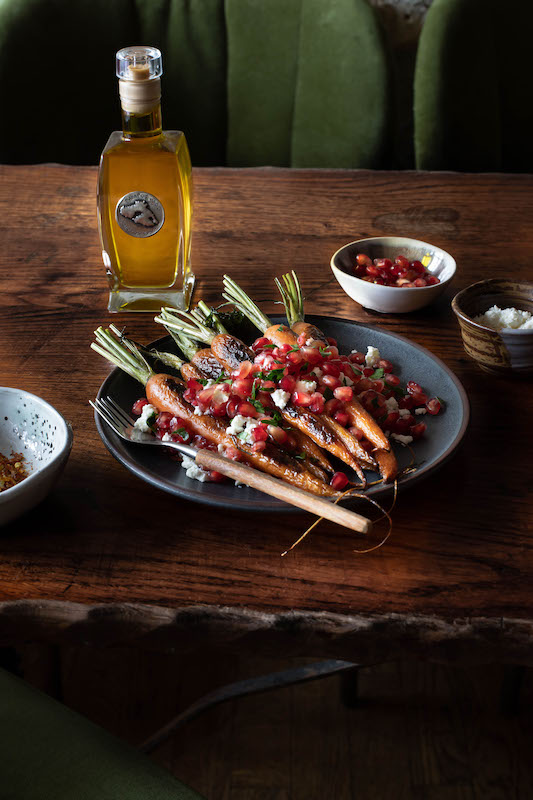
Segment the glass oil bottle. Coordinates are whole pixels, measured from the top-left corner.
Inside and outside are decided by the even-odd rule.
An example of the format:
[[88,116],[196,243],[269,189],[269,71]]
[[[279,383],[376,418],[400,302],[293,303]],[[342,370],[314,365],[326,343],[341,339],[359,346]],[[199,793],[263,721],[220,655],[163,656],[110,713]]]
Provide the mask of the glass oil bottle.
[[159,50],[152,47],[127,47],[116,54],[116,64],[122,110],[122,130],[112,133],[101,156],[97,198],[99,230],[103,257],[110,288],[108,310],[112,312],[133,311],[157,311],[164,305],[180,308],[188,307],[194,283],[190,262],[191,238],[192,192],[191,162],[185,136],[181,131],[162,131],[161,92],[162,58]]

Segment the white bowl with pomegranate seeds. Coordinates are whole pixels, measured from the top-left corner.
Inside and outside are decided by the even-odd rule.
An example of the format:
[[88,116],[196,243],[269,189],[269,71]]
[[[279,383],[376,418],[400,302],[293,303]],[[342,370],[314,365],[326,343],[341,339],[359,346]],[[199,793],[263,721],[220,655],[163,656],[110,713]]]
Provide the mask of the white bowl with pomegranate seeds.
[[0,491],[0,525],[6,524],[33,508],[44,499],[61,473],[70,453],[73,437],[71,428],[58,411],[44,400],[23,390],[0,386],[0,453],[18,470],[26,475],[18,482]]
[[452,256],[442,249],[422,241],[404,237],[385,236],[363,239],[348,243],[335,252],[331,259],[331,268],[339,284],[351,298],[366,308],[384,313],[406,313],[420,309],[438,298],[452,279],[456,270],[456,263]]

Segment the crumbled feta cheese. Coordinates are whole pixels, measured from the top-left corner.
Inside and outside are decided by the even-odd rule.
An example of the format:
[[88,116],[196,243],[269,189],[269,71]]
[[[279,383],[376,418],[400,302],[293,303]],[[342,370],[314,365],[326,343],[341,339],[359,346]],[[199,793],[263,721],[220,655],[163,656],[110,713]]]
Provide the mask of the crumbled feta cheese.
[[173,441],[172,437],[170,433],[166,432],[163,436],[161,440],[163,442],[169,442]]
[[231,421],[230,425],[226,429],[226,433],[234,435],[238,435],[244,429],[246,424],[247,418],[239,414],[237,414]]
[[398,405],[397,401],[394,397],[390,396],[392,397],[386,399],[385,403],[388,413],[392,413],[393,412],[398,411]]
[[397,441],[403,445],[405,446],[405,445],[409,444],[413,441],[413,437],[412,436],[393,433],[392,435],[391,433],[391,438]]
[[205,471],[200,467],[196,463],[192,458],[184,455],[182,458],[182,462],[181,466],[186,470],[186,474],[189,478],[197,480],[201,482],[205,482],[209,480],[209,473]]
[[205,412],[202,411],[199,406],[196,406],[194,409],[194,415],[203,415]]
[[238,436],[242,441],[252,444],[255,441],[251,432],[257,427],[261,424],[256,420],[252,418],[247,418],[241,415],[236,415],[232,420],[230,426],[226,429],[226,433]]
[[289,392],[286,392],[280,389],[276,389],[271,395],[273,401],[276,406],[281,409],[285,408],[291,396]]
[[311,346],[314,341],[315,341],[311,336],[308,340],[307,338],[305,345],[307,346]]
[[349,377],[342,372],[340,372],[339,378],[341,381],[345,386],[352,386],[354,382]]
[[323,372],[319,367],[315,367],[311,372],[316,375],[316,376],[319,380],[322,376],[323,374]]
[[372,367],[376,366],[381,358],[380,352],[376,347],[369,345],[367,351],[365,358],[365,363],[367,367]]
[[512,329],[533,329],[533,315],[529,312],[510,307],[502,309],[495,305],[486,312],[473,318],[475,322],[497,331],[507,328]]
[[152,432],[152,430],[148,423],[154,422],[158,412],[156,408],[150,404],[146,404],[142,409],[142,413],[136,421],[134,427],[138,429],[143,432],[148,433]]
[[298,380],[296,383],[295,390],[299,392],[307,393],[312,394],[316,389],[316,382],[312,381],[304,381]]
[[399,411],[400,418],[408,416],[410,416],[411,413],[409,409],[404,408],[400,408]]
[[218,444],[217,448],[218,452],[222,455],[225,455],[225,445],[223,444]]
[[415,414],[418,415],[422,415],[427,413],[427,409],[425,407],[415,408]]

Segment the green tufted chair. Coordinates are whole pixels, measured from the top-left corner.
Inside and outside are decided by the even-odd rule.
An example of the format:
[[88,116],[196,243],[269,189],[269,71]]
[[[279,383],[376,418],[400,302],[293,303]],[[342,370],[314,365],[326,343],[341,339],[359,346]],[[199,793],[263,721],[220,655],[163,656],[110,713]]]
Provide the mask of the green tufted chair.
[[111,130],[120,128],[120,112],[113,56],[119,48],[133,44],[151,44],[163,50],[163,127],[185,130],[194,165],[333,167],[382,167],[387,165],[388,68],[385,51],[374,10],[363,0],[187,0],[0,0],[0,99],[4,119],[0,136],[0,163],[33,163],[47,161],[75,164],[95,164]]
[[529,0],[434,0],[427,14],[420,38],[415,74],[414,97],[416,165],[418,169],[479,171],[533,172],[533,103],[531,99],[531,87],[533,83],[533,64],[530,53],[533,28],[533,3]]
[[5,671],[0,670],[0,730],[2,734],[2,746],[0,750],[0,795],[3,800],[202,800],[201,796],[158,767],[149,759],[74,712]]

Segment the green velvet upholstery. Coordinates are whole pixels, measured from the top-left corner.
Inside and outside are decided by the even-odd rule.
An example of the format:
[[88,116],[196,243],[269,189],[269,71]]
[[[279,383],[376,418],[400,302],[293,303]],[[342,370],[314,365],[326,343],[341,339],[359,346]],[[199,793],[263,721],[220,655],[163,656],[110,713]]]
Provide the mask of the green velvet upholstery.
[[268,164],[301,167],[383,167],[387,136],[388,81],[386,56],[375,14],[365,0],[338,0],[334,3],[325,3],[321,0],[226,0],[228,39],[228,98],[229,116],[228,165],[235,166]]
[[533,3],[526,0],[435,0],[428,12],[420,38],[415,74],[414,95],[416,167],[420,169],[439,169],[469,171],[533,172],[533,103],[530,98],[533,81],[533,63],[530,52],[533,27]]
[[156,45],[163,51],[163,127],[185,130],[195,165],[338,167],[388,167],[388,74],[386,54],[375,13],[365,0],[225,0],[0,0],[0,98],[4,122],[0,134],[0,163],[30,163],[45,161],[95,164],[111,130],[120,128],[120,114],[113,54],[122,46],[141,43]]
[[0,795],[3,800],[201,800],[201,796],[186,787],[133,749],[80,716],[6,672],[0,669],[0,728],[2,745],[0,749]]

